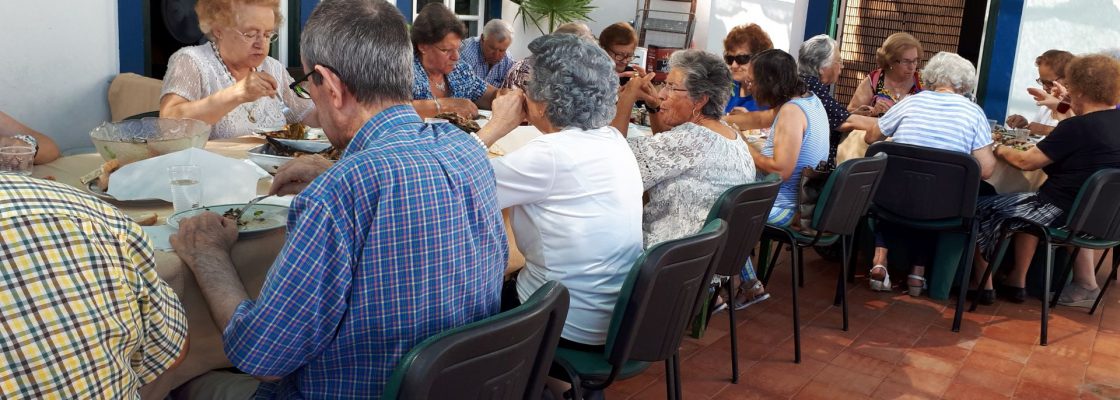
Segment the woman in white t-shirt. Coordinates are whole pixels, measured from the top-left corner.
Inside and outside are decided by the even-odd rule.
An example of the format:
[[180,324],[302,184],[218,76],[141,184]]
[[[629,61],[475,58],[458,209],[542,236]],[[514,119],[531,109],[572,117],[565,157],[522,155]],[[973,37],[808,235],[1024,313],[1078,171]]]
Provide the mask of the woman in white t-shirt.
[[[510,210],[510,220],[518,247],[525,257],[526,265],[517,276],[516,295],[518,302],[523,301],[548,280],[557,280],[569,289],[570,296],[569,310],[562,334],[561,346],[585,348],[604,345],[612,313],[622,285],[634,262],[642,250],[642,179],[635,159],[622,135],[608,124],[612,119],[618,94],[618,81],[609,55],[593,43],[573,35],[553,34],[536,39],[528,46],[534,57],[533,75],[526,87],[525,102],[528,121],[544,133],[508,155],[492,159],[500,206]],[[495,119],[503,118],[511,110],[503,109],[504,100],[495,104]],[[479,134],[492,140],[485,130]]]

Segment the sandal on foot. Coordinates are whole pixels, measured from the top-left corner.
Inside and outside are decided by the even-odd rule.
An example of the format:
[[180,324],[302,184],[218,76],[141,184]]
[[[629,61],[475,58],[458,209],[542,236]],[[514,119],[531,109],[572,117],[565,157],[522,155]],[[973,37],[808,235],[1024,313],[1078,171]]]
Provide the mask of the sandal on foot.
[[734,309],[738,311],[742,310],[752,305],[768,299],[770,298],[770,294],[766,292],[760,280],[756,279],[740,287],[739,292],[734,300]]
[[[876,291],[891,291],[891,285],[889,275],[889,271],[884,265],[878,264],[871,268],[868,276],[871,290]],[[883,280],[876,280],[873,276],[876,270],[877,269],[882,269],[883,273]]]
[[[911,274],[908,277],[909,281],[907,282],[908,286],[908,294],[915,297],[920,296],[923,290],[927,288],[926,280],[923,275]],[[915,285],[911,282],[920,280],[921,284],[919,285]]]

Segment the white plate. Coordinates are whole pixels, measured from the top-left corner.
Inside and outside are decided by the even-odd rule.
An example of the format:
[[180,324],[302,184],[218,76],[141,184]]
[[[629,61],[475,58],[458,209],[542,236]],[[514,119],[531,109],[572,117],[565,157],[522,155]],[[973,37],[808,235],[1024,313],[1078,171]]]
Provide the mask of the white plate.
[[269,144],[265,144],[249,150],[247,153],[247,157],[253,162],[271,174],[275,174],[282,165],[293,159],[292,157],[272,155],[261,153]]
[[[270,204],[257,203],[245,211],[247,215],[254,216],[244,225],[239,227],[239,234],[250,234],[264,232],[284,227],[287,221],[288,207]],[[179,221],[185,218],[197,215],[208,210],[221,215],[232,209],[237,210],[246,204],[235,204],[216,205],[178,212],[166,218],[166,224],[178,230]],[[256,215],[257,211],[261,213]]]
[[274,138],[277,141],[296,150],[309,153],[318,153],[326,150],[333,146],[328,141],[310,140],[297,140]]
[[255,127],[251,130],[252,133],[257,134],[262,136],[267,133],[286,130],[287,128],[284,124],[276,127],[267,127],[263,128]]

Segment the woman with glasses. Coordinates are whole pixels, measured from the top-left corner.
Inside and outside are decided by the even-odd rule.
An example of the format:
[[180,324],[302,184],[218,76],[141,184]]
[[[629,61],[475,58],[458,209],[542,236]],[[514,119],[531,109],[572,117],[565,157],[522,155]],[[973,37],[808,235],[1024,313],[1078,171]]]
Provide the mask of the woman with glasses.
[[294,81],[279,61],[268,56],[270,45],[277,38],[276,30],[282,21],[279,0],[199,0],[195,6],[201,30],[211,42],[205,44],[182,48],[171,56],[161,92],[160,116],[172,118],[193,118],[212,125],[211,139],[241,136],[257,132],[282,129],[285,124],[297,122],[317,126],[312,101],[298,97],[287,87]]
[[[660,90],[661,109],[657,117],[669,130],[652,136],[634,137],[628,140],[641,172],[643,184],[649,199],[643,214],[643,234],[646,247],[664,241],[679,238],[696,232],[701,228],[711,207],[722,192],[733,186],[755,181],[755,166],[745,141],[741,140],[737,130],[721,121],[732,83],[730,70],[717,55],[698,50],[683,50],[673,54],[669,61],[670,69]],[[744,297],[741,307],[768,297],[757,282],[748,278],[753,295]],[[620,95],[619,104],[632,105],[637,98],[637,88],[626,87]]]
[[879,68],[873,71],[859,84],[848,105],[849,112],[860,115],[875,117],[881,116],[896,103],[906,97],[922,91],[921,80],[918,70],[922,55],[922,44],[909,33],[899,32],[889,36],[883,44],[876,52],[876,62]]
[[[1064,77],[1066,66],[1075,56],[1067,51],[1053,49],[1045,52],[1036,58],[1035,62],[1038,72],[1038,77],[1035,81],[1042,87],[1041,91],[1035,88],[1027,90],[1040,103],[1045,97],[1044,95],[1051,92],[1055,83],[1060,83]],[[1060,119],[1065,119],[1062,115],[1051,109],[1048,105],[1040,104],[1038,112],[1033,123],[1017,113],[1006,118],[1006,127],[1019,129],[1024,128],[1029,129],[1032,134],[1041,135],[1048,135],[1054,128]]]
[[731,71],[733,80],[733,87],[730,99],[723,112],[730,113],[737,108],[743,108],[739,111],[758,111],[767,109],[758,104],[752,95],[751,88],[752,83],[747,78],[747,67],[752,55],[773,48],[773,44],[767,33],[758,25],[753,23],[734,27],[724,39],[724,59]]
[[414,108],[422,117],[430,117],[447,112],[452,112],[465,117],[472,117],[478,114],[478,107],[489,109],[498,90],[472,72],[471,68],[466,62],[460,62],[459,46],[467,34],[466,27],[453,12],[441,3],[429,3],[418,14],[411,29],[411,38],[414,54],[413,68],[415,76],[412,91]]

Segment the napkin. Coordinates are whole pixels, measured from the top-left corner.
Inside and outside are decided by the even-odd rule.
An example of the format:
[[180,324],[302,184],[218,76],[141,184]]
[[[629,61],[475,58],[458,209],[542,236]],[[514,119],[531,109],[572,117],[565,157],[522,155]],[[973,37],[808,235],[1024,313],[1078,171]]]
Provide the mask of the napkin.
[[257,166],[246,163],[241,160],[223,156],[200,149],[190,148],[181,151],[139,161],[124,166],[111,175],[111,184],[108,193],[119,200],[161,199],[169,202],[172,200],[168,167],[175,165],[196,165],[200,167],[200,183],[202,187],[202,205],[215,205],[247,202],[257,196],[257,184],[260,179],[270,176],[267,172]]

